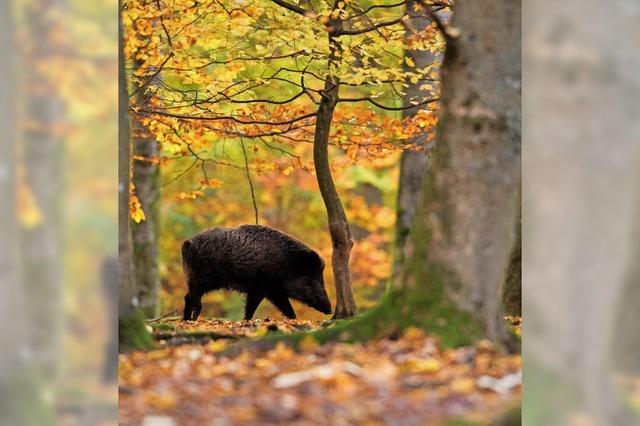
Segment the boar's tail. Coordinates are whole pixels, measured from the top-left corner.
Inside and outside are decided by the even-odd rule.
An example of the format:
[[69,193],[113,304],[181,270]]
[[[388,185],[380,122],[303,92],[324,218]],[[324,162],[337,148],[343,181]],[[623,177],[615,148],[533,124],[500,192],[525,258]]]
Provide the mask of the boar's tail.
[[183,270],[185,275],[185,279],[190,288],[190,282],[189,278],[191,274],[191,268],[190,266],[192,261],[193,243],[191,240],[186,240],[182,243],[181,250],[183,266]]
[[190,259],[191,255],[191,251],[193,244],[191,240],[184,240],[182,244],[181,250],[183,261],[188,262]]

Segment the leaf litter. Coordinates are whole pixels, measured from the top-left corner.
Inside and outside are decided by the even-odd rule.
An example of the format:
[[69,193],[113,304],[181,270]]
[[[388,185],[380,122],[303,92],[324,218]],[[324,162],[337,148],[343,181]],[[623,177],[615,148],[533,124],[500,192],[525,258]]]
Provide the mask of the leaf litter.
[[[289,332],[318,329],[328,325],[324,321],[278,320],[227,321],[215,319],[183,322],[178,319],[168,319],[151,323],[159,348],[146,352],[134,352],[120,355],[120,400],[120,425],[262,425],[279,424],[302,425],[377,425],[392,424],[413,425],[436,424],[447,419],[460,418],[478,422],[491,423],[497,415],[519,404],[521,389],[521,355],[500,354],[490,341],[480,341],[474,346],[446,349],[441,347],[437,338],[412,327],[396,338],[383,338],[360,344],[334,343],[318,344],[310,334],[304,337],[297,352],[282,342],[269,350],[248,349],[233,357],[223,352],[237,339],[261,337],[272,331]],[[213,336],[224,336],[198,343],[179,344],[176,340],[189,333],[209,333]]]

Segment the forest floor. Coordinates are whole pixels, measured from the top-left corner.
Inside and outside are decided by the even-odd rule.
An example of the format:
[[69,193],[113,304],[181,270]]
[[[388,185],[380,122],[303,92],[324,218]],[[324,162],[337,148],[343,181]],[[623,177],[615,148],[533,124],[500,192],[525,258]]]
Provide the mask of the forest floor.
[[[246,321],[206,320],[183,322],[176,318],[166,318],[150,322],[158,349],[120,355],[119,414],[120,425],[168,426],[173,425],[255,425],[282,424],[305,425],[375,425],[476,424],[495,424],[497,417],[519,406],[521,387],[521,359],[519,355],[499,354],[490,342],[482,341],[474,346],[451,349],[443,349],[436,338],[414,328],[407,329],[402,335],[379,339],[363,344],[329,343],[321,345],[311,338],[304,338],[297,352],[281,343],[271,350],[245,350],[232,357],[225,352],[234,342],[264,336],[274,331],[289,332],[329,327],[330,322],[295,320],[259,320]],[[519,318],[510,320],[519,332]]]

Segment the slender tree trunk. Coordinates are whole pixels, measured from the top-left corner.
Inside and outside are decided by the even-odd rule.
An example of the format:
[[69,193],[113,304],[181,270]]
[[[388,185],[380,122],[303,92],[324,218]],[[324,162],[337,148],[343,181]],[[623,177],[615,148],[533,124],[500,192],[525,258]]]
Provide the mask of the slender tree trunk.
[[35,324],[31,337],[34,355],[44,374],[50,377],[55,375],[60,344],[61,328],[61,303],[62,261],[59,255],[62,249],[61,208],[63,146],[61,137],[56,135],[54,125],[61,116],[61,105],[55,94],[55,90],[47,81],[47,77],[41,74],[39,63],[47,62],[55,53],[55,46],[51,46],[49,35],[53,28],[50,16],[41,12],[46,7],[59,7],[59,2],[50,2],[46,5],[38,1],[27,10],[30,38],[37,41],[25,62],[26,124],[24,139],[25,180],[29,191],[33,194],[35,206],[40,213],[40,221],[23,227],[24,278],[29,300],[28,313]]
[[[426,168],[428,167],[428,154],[427,147],[429,134],[425,132],[414,136],[410,142],[416,144],[422,148],[420,151],[404,151],[401,156],[397,203],[396,236],[394,248],[394,262],[393,279],[395,283],[402,275],[402,249],[406,241],[418,206],[420,205]],[[414,2],[408,2],[407,7],[407,12],[410,16],[405,25],[412,30],[405,33],[405,45],[409,43],[409,38],[416,32],[423,31],[430,22],[422,13],[417,13],[413,11]],[[405,64],[405,71],[411,71],[415,68],[424,68],[434,63],[442,55],[436,55],[428,51],[406,50],[405,56],[411,57],[416,67],[412,68]],[[419,81],[415,83],[408,82],[404,102],[404,107],[411,106],[410,101],[416,99],[422,99],[426,96],[435,96],[419,89],[425,82]],[[403,113],[403,118],[415,116],[418,109],[405,109]]]
[[131,149],[130,142],[131,136],[127,82],[124,66],[123,40],[122,31],[122,21],[120,17],[119,26],[120,35],[119,52],[119,113],[118,160],[118,200],[119,204],[118,215],[119,274],[120,278],[119,313],[120,317],[131,314],[139,304],[137,298],[133,273],[132,246],[130,227],[129,199],[130,195],[130,157]]
[[[339,80],[334,77],[327,77],[321,101],[318,110],[314,138],[314,164],[319,187],[327,212],[329,229],[332,241],[332,264],[337,298],[334,318],[349,318],[356,314],[356,306],[352,291],[350,279],[349,260],[353,243],[348,221],[334,183],[331,173],[328,155],[328,148],[331,124],[338,97],[339,87]],[[330,35],[329,40],[332,52],[328,67],[331,73],[332,64],[335,59],[335,54],[339,49],[338,41]]]
[[[132,137],[133,153],[137,157],[133,162],[133,181],[136,195],[140,202],[145,215],[145,220],[139,223],[131,223],[132,231],[134,265],[137,294],[141,308],[146,315],[152,317],[157,314],[158,306],[159,281],[158,272],[158,211],[159,189],[159,174],[158,165],[149,160],[159,155],[158,143],[142,123],[139,116],[132,115]],[[144,101],[142,89],[137,96],[137,102],[141,105]]]
[[[118,199],[119,203],[118,214],[119,277],[120,284],[119,305],[119,341],[121,350],[151,346],[151,338],[145,327],[142,313],[139,307],[133,267],[129,204],[130,190],[130,157],[131,149],[130,140],[129,99],[126,75],[124,70],[125,62],[123,47],[122,18],[119,14],[119,106],[118,169]],[[122,5],[120,1],[120,11]]]

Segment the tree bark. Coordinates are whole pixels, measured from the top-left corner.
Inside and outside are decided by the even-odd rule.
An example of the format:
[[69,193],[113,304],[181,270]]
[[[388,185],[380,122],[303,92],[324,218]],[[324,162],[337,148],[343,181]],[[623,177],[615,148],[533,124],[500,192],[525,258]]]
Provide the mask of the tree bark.
[[8,380],[24,367],[24,358],[20,355],[28,352],[25,308],[26,306],[22,283],[22,270],[20,266],[20,253],[19,226],[16,214],[17,210],[16,147],[17,120],[16,101],[16,87],[14,31],[11,2],[1,2],[0,7],[0,53],[3,59],[0,63],[0,105],[2,109],[0,115],[0,127],[3,133],[0,142],[0,198],[0,272],[0,333],[3,337],[5,349],[0,351],[0,383]]
[[3,423],[29,426],[53,423],[53,418],[49,405],[44,402],[42,388],[39,382],[37,371],[33,371],[29,363],[29,354],[33,352],[29,345],[31,326],[27,313],[28,302],[24,289],[21,264],[20,225],[18,219],[16,154],[17,132],[16,123],[18,122],[17,103],[16,48],[12,1],[0,2],[0,85],[0,128],[2,132],[0,139],[0,315],[0,335],[3,341],[0,355],[0,407]]
[[[314,162],[318,185],[328,214],[328,224],[332,242],[332,263],[336,292],[336,306],[333,318],[349,318],[356,314],[356,306],[352,291],[350,279],[349,260],[353,243],[348,221],[332,178],[328,156],[328,148],[331,124],[338,97],[339,87],[339,80],[334,77],[328,76],[325,82],[324,89],[317,114],[313,148]],[[329,34],[329,41],[331,48],[331,55],[328,66],[330,72],[339,47],[339,42]],[[338,23],[328,24],[337,27]]]
[[31,343],[37,363],[45,375],[51,377],[55,375],[60,348],[61,328],[61,305],[62,261],[60,254],[62,249],[61,206],[63,151],[62,140],[55,133],[54,125],[61,116],[62,105],[55,95],[55,90],[39,70],[38,63],[49,60],[55,53],[55,47],[48,42],[52,27],[50,19],[42,13],[42,1],[28,8],[29,35],[32,40],[38,40],[25,62],[26,116],[27,124],[24,135],[25,180],[29,191],[33,194],[35,205],[40,214],[40,220],[23,228],[23,252],[24,280],[29,300],[28,315],[37,325],[31,332]]
[[490,4],[461,0],[456,5],[454,24],[463,33],[458,40],[449,41],[442,70],[443,85],[436,145],[422,185],[421,201],[404,247],[402,273],[397,282],[378,306],[352,321],[317,333],[317,340],[366,340],[414,325],[439,336],[444,347],[469,344],[478,339],[488,337],[497,343],[511,347],[513,342],[505,330],[500,293],[517,239],[516,228],[520,174],[520,2],[508,0],[495,1]]
[[[393,279],[395,284],[402,275],[402,250],[406,242],[417,208],[420,204],[426,168],[428,167],[428,132],[416,134],[410,142],[419,145],[422,149],[418,151],[404,151],[401,156],[396,212],[396,235],[394,247],[394,256]],[[418,2],[408,2],[407,7],[407,12],[410,16],[405,25],[412,30],[405,33],[405,44],[408,44],[409,38],[415,32],[423,31],[430,22],[423,14],[413,12],[413,6]],[[411,50],[406,50],[405,55],[412,59],[416,68],[424,68],[434,63],[442,55],[435,55],[429,51]],[[427,96],[432,96],[436,93],[429,94],[419,89],[425,82],[419,81],[415,83],[408,82],[403,106],[408,107],[412,99],[423,99]],[[415,115],[418,109],[403,109],[403,118],[411,117]],[[413,70],[405,64],[405,71]]]
[[[119,203],[118,216],[119,277],[120,287],[118,316],[119,320],[118,325],[120,350],[149,347],[152,345],[151,337],[145,327],[143,314],[139,307],[133,267],[129,204],[130,190],[130,158],[131,148],[129,112],[129,99],[126,75],[124,69],[125,65],[122,17],[120,13],[119,18],[119,73],[118,78],[119,98],[118,173],[118,199]],[[122,5],[120,0],[120,11]]]
[[119,275],[120,279],[119,312],[120,317],[131,314],[139,305],[137,298],[133,273],[132,248],[130,225],[129,199],[130,195],[130,158],[131,148],[130,144],[131,134],[129,115],[129,108],[127,80],[124,68],[124,63],[122,17],[119,18],[119,73],[118,77],[119,99],[118,167],[118,200],[119,204],[118,215]]
[[515,232],[517,240],[513,247],[502,292],[502,297],[505,313],[511,315],[522,316],[522,239],[521,235],[522,231],[522,211],[521,213],[522,204],[520,195],[519,200]]
[[[138,116],[132,114],[132,137],[133,153],[137,158],[133,162],[133,181],[136,195],[140,202],[145,215],[145,220],[139,223],[131,223],[135,278],[140,306],[147,317],[155,317],[158,313],[158,295],[160,286],[158,272],[158,226],[159,170],[157,165],[149,160],[159,155],[158,143],[143,124]],[[145,101],[141,90],[135,98],[140,105]]]
[[500,292],[510,264],[511,253],[518,240],[515,230],[519,209],[521,130],[521,54],[520,49],[521,29],[521,2],[509,0],[481,2],[457,1],[452,24],[462,32],[458,39],[449,39],[442,72],[441,114],[438,126],[438,144],[435,149],[432,169],[428,171],[424,187],[422,210],[411,233],[407,249],[408,262],[423,262],[425,266],[409,272],[404,279],[404,286],[427,285],[427,293],[435,283],[425,280],[436,267],[444,296],[459,309],[472,315],[489,338],[497,342],[509,343],[503,319]]

